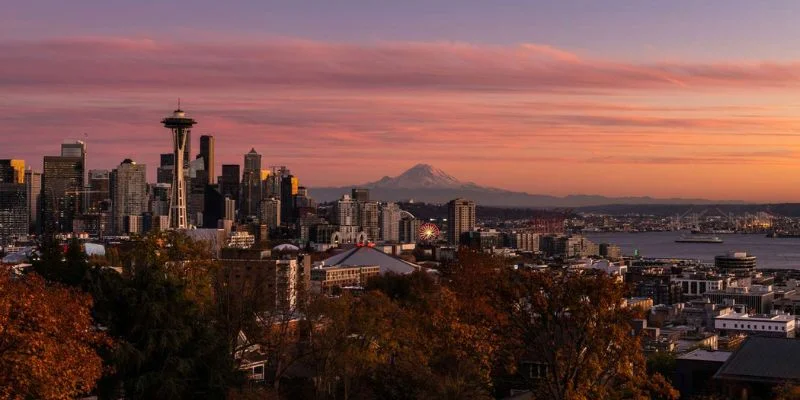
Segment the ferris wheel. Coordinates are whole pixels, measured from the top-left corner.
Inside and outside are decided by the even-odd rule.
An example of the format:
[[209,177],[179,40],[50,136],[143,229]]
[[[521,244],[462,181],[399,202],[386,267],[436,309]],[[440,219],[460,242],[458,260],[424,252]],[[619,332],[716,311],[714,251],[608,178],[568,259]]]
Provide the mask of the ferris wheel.
[[438,226],[432,223],[425,223],[419,226],[418,233],[418,238],[420,241],[427,242],[435,241],[439,237],[440,231]]

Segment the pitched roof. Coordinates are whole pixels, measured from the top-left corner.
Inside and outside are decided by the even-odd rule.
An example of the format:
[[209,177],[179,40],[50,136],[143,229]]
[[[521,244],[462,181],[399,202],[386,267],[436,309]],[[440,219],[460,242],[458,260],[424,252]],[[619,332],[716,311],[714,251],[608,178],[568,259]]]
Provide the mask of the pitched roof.
[[768,382],[781,382],[789,380],[800,381],[800,347],[800,340],[792,338],[776,338],[751,336],[747,338],[742,344],[728,359],[716,373],[715,378],[722,379]]
[[421,268],[417,265],[392,256],[371,247],[363,246],[365,247],[356,247],[339,254],[333,256],[323,261],[324,266],[351,266],[376,265],[380,267],[380,273],[384,274],[388,272],[392,272],[398,274],[409,274]]

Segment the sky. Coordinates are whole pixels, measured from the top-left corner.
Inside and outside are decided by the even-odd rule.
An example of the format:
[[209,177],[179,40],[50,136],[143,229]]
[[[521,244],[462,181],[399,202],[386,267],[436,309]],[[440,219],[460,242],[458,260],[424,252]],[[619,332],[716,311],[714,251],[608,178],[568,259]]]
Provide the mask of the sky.
[[800,23],[800,2],[792,0],[750,1],[637,0],[533,1],[437,0],[213,1],[29,0],[25,2],[0,1],[0,158],[20,158],[40,170],[42,155],[56,155],[63,140],[80,139],[88,143],[88,168],[112,169],[127,157],[147,165],[152,179],[160,153],[170,152],[169,133],[158,122],[176,107],[177,100],[198,123],[193,131],[193,154],[199,150],[197,139],[202,133],[216,136],[217,164],[240,163],[251,147],[263,155],[264,165],[287,165],[306,187],[358,184],[396,175],[418,163],[429,163],[465,181],[512,190],[554,195],[585,194],[722,199],[761,202],[800,202]]

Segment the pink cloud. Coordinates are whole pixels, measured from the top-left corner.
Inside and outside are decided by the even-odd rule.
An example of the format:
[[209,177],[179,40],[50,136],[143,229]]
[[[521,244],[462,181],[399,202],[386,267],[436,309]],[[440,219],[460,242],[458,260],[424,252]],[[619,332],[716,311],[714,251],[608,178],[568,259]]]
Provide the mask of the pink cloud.
[[470,181],[532,192],[620,194],[634,180],[639,194],[658,194],[667,188],[682,196],[742,198],[735,188],[746,167],[758,172],[752,193],[786,183],[785,176],[797,176],[792,165],[800,151],[800,136],[793,131],[800,117],[779,98],[753,96],[753,88],[772,88],[778,96],[799,83],[794,63],[678,63],[633,64],[591,59],[550,46],[533,44],[503,47],[451,42],[343,44],[284,39],[255,43],[178,43],[126,38],[83,38],[30,42],[0,42],[0,94],[0,126],[0,137],[15,139],[0,150],[0,157],[23,157],[36,168],[43,154],[56,154],[61,139],[89,137],[90,168],[112,168],[126,157],[147,164],[152,176],[160,153],[170,151],[166,132],[158,122],[180,96],[198,124],[193,138],[209,132],[217,136],[219,163],[238,163],[251,145],[263,154],[266,165],[287,164],[308,185],[343,185],[373,180],[420,162],[433,163]]
[[447,42],[382,42],[363,44],[332,43],[285,39],[254,43],[177,43],[144,39],[112,38],[80,38],[42,41],[0,41],[0,87],[15,89],[45,86],[52,88],[61,85],[86,87],[101,86],[106,89],[181,88],[235,88],[276,87],[391,89],[530,91],[547,90],[609,90],[764,87],[795,86],[800,82],[799,63],[673,63],[635,64],[583,58],[571,52],[541,44],[523,44],[516,46],[484,46]]

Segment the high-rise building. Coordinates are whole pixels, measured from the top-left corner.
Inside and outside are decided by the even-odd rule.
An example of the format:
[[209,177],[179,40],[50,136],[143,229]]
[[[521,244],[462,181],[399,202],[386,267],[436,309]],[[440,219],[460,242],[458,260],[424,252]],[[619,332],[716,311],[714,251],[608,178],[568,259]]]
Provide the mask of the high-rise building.
[[252,148],[248,153],[244,155],[244,171],[259,171],[259,180],[260,178],[260,172],[262,168],[262,156]]
[[186,143],[183,157],[184,165],[184,171],[187,171],[189,168],[189,163],[192,159],[191,156],[192,152],[191,150],[192,144],[191,135],[191,131],[187,131],[186,134]]
[[41,199],[42,187],[42,174],[31,170],[27,170],[24,177],[26,189],[26,200],[28,204],[27,210],[29,225],[29,231],[32,232],[37,233],[41,231],[40,211],[42,198]]
[[269,229],[274,229],[280,226],[281,222],[282,208],[282,201],[273,197],[263,200],[261,206],[261,211],[260,220],[262,224],[266,224]]
[[87,232],[102,235],[109,232],[112,227],[112,198],[110,180],[111,171],[95,169],[88,172],[88,189],[86,196],[84,222],[84,228]]
[[0,245],[10,243],[13,238],[27,235],[29,229],[28,218],[28,205],[26,193],[26,184],[15,182],[0,182]]
[[295,223],[296,217],[294,207],[294,198],[297,194],[299,185],[298,179],[292,175],[286,175],[281,180],[281,195],[280,199],[281,205],[280,223],[285,226]]
[[200,151],[199,155],[203,158],[204,164],[204,169],[208,178],[208,184],[214,184],[216,176],[215,163],[215,141],[214,136],[206,135],[202,135],[200,138]]
[[71,142],[66,142],[61,145],[61,157],[79,157],[85,160],[86,156],[86,146],[85,142],[78,140]]
[[461,234],[475,230],[476,223],[476,213],[475,215],[476,206],[474,201],[459,198],[453,200],[448,203],[448,241],[453,245],[459,245]]
[[237,201],[239,200],[240,182],[241,177],[240,170],[240,166],[237,164],[222,164],[221,176],[219,176],[218,181],[220,191],[223,197],[227,197]]
[[190,162],[187,201],[187,215],[189,226],[204,226],[203,218],[205,203],[205,189],[208,185],[208,178],[206,174],[204,161],[201,156]]
[[165,154],[160,154],[160,164],[157,170],[157,183],[173,184],[172,183],[174,164],[174,154],[170,153]]
[[29,229],[27,192],[25,182],[25,171],[24,160],[0,160],[0,245],[4,244],[9,241],[14,237],[23,236],[27,234]]
[[224,204],[225,206],[225,199],[219,190],[219,186],[215,184],[211,185],[205,185],[203,217],[203,228],[217,228],[219,225],[219,221],[224,219],[225,215]]
[[110,171],[106,170],[95,169],[88,172],[88,183],[89,189],[86,213],[97,213],[107,211],[110,207],[111,201],[110,178]]
[[357,204],[349,195],[345,194],[341,199],[337,201],[335,211],[334,224],[341,226],[353,226],[357,224],[357,218],[358,214],[357,209]]
[[380,239],[387,242],[400,242],[400,229],[401,211],[399,206],[395,203],[388,203],[383,205],[381,212],[381,237]]
[[234,221],[236,216],[236,201],[229,197],[225,197],[224,202],[224,220],[230,221]]
[[128,217],[141,217],[148,209],[148,200],[146,176],[146,165],[142,164],[137,164],[129,159],[125,159],[112,173],[111,185],[113,192],[113,229],[116,234],[133,233],[139,233],[141,230],[129,230],[133,227],[132,221],[136,221],[135,223],[138,229],[141,224],[139,219],[132,219]]
[[[80,195],[83,191],[84,183],[84,172],[85,166],[83,157],[62,156],[45,156],[43,164],[42,195],[43,200],[42,219],[46,230],[58,232],[72,232],[72,220],[80,213]],[[72,154],[71,150],[66,154]]]
[[355,201],[364,203],[365,202],[370,202],[369,189],[363,188],[352,188],[351,193],[352,197]]
[[184,111],[177,109],[172,115],[162,120],[162,124],[171,131],[173,140],[173,152],[175,161],[174,165],[171,192],[170,207],[170,229],[184,229],[188,227],[186,200],[187,190],[185,179],[184,171],[188,164],[189,142],[190,131],[196,121],[187,117]]
[[258,209],[260,205],[262,191],[261,182],[261,155],[256,152],[254,148],[244,156],[244,168],[242,178],[242,190],[240,206],[240,219],[246,219],[249,217],[255,217],[259,216]]
[[381,229],[380,216],[381,218],[380,206],[378,202],[368,202],[357,202],[359,213],[359,222],[363,232],[365,232],[370,241],[377,241],[381,235]]
[[418,243],[419,234],[418,234],[422,221],[418,219],[409,217],[402,217],[399,222],[399,242],[404,243]]
[[24,160],[14,159],[2,159],[0,162],[0,183],[16,183],[20,184],[24,183],[25,165]]

